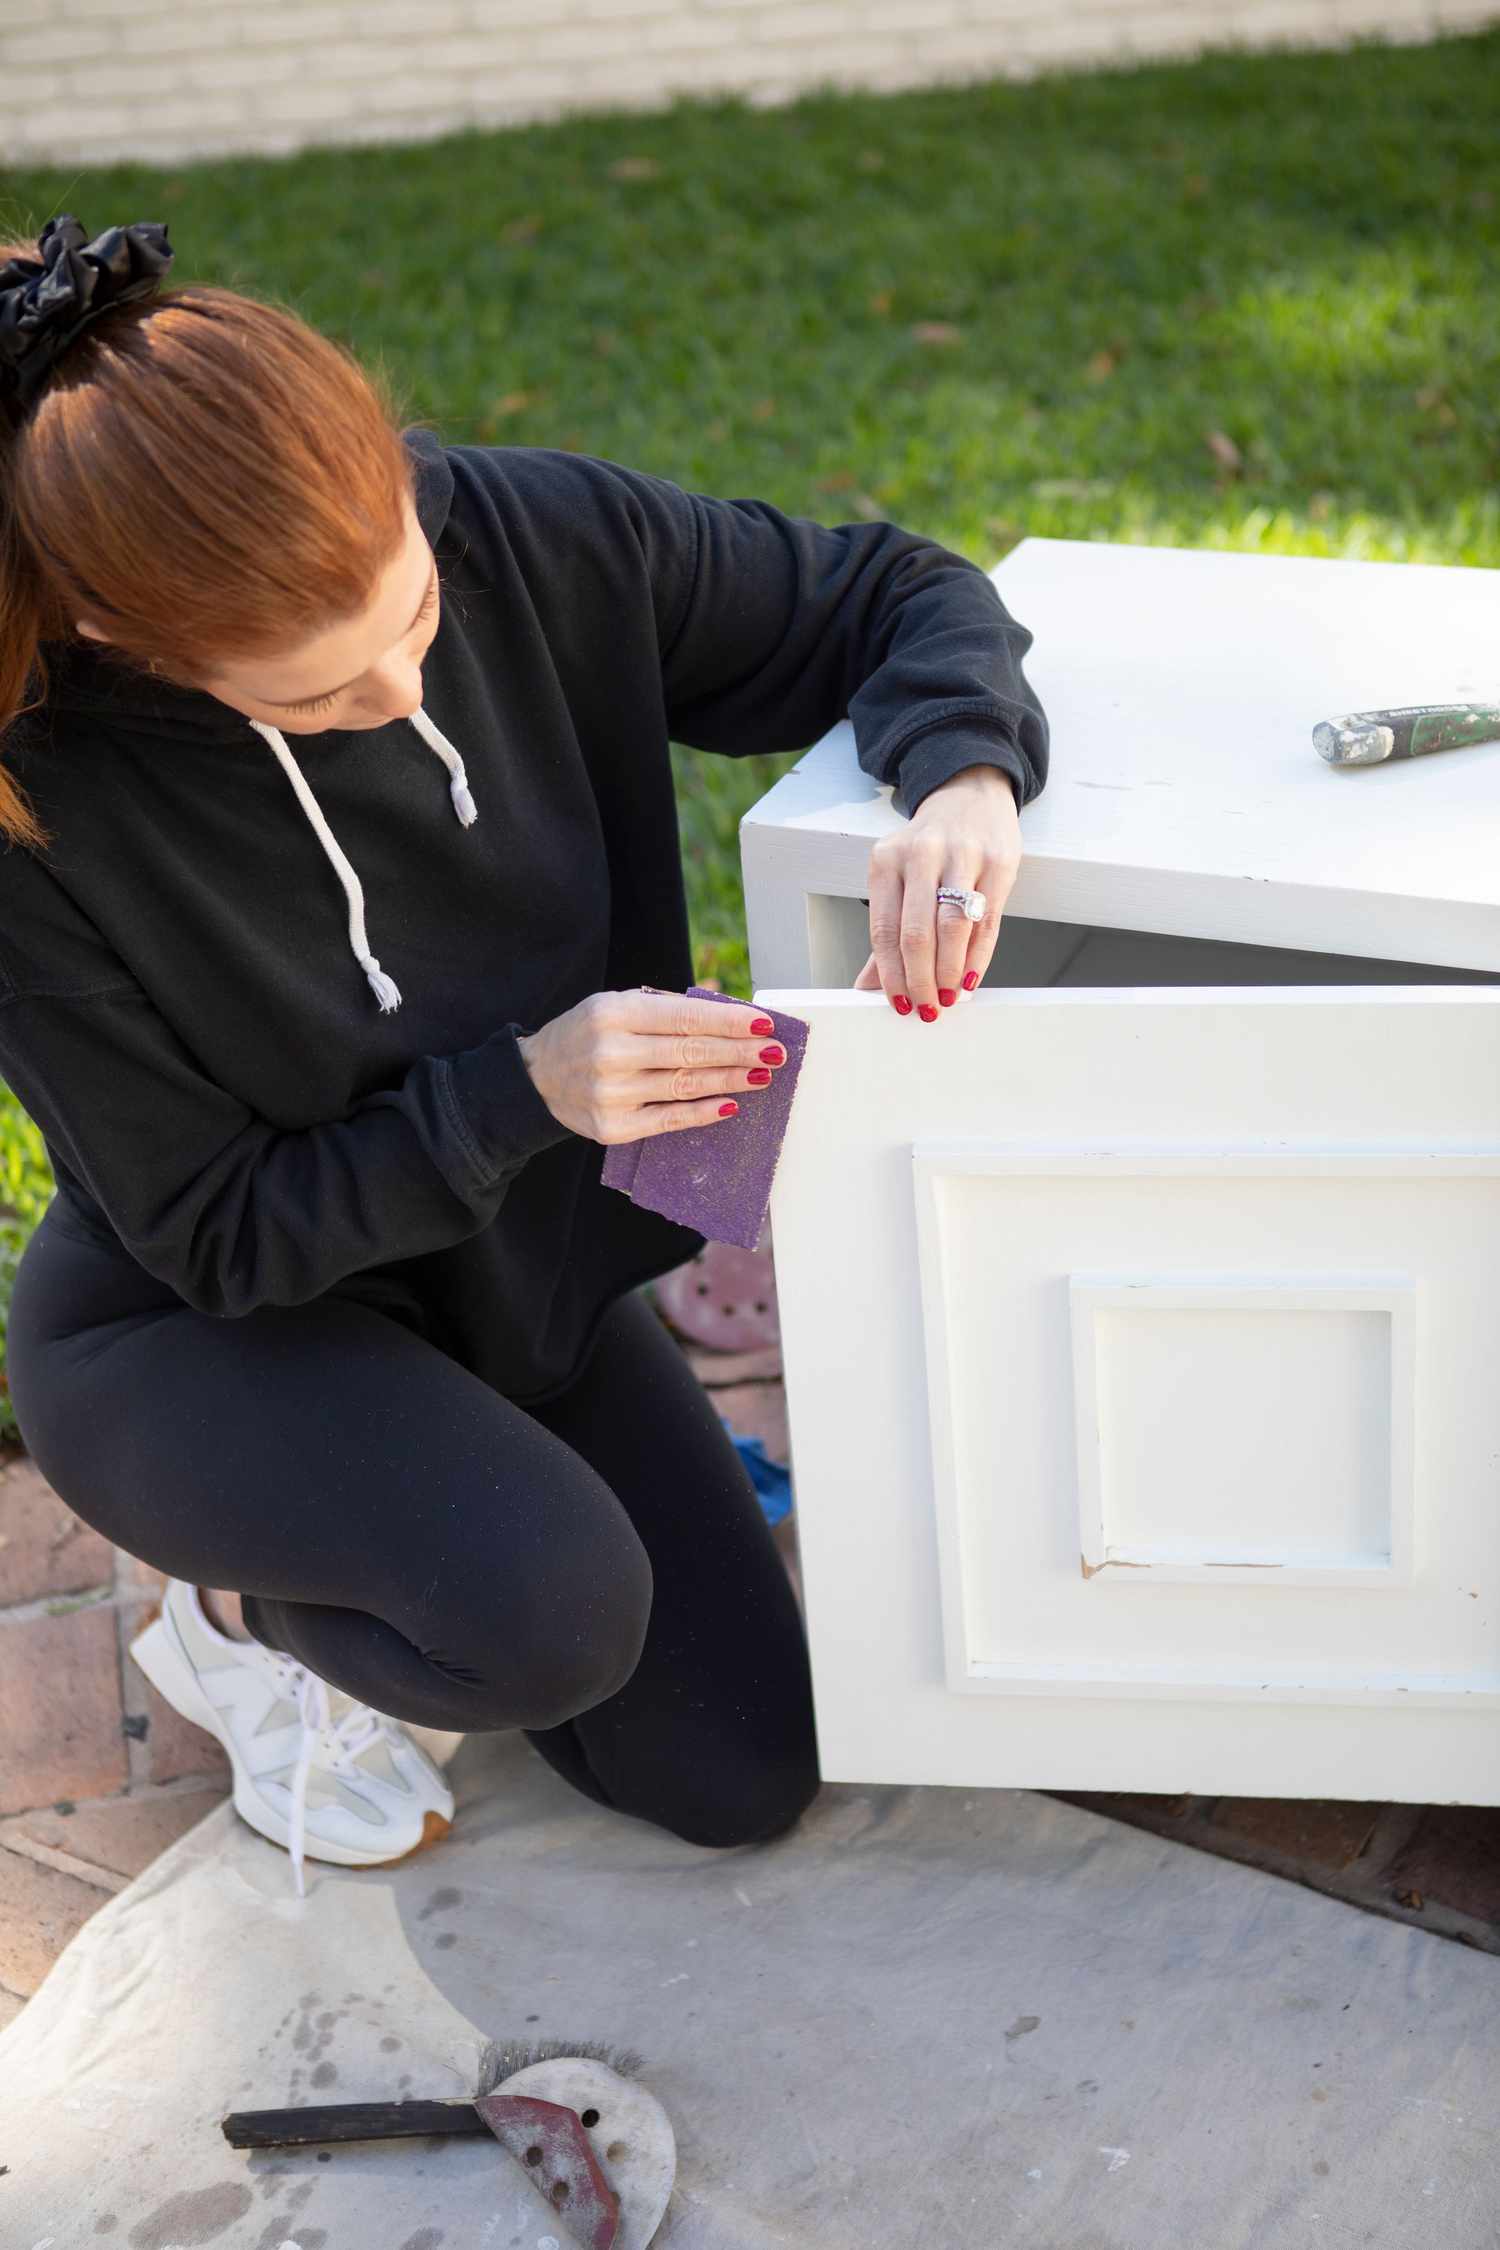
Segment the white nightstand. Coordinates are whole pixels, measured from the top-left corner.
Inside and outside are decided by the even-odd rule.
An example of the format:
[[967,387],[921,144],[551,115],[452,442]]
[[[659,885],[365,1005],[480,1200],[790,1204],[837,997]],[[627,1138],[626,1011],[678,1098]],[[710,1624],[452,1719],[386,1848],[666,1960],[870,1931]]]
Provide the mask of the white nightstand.
[[1500,572],[1026,539],[992,575],[1036,640],[1026,666],[1052,722],[1052,778],[1021,822],[1026,855],[986,983],[930,1027],[849,986],[868,953],[868,848],[902,817],[858,768],[850,725],[837,726],[745,816],[741,833],[755,1000],[807,1017],[812,1031],[771,1204],[800,1553],[826,1779],[1500,1802],[1500,743],[1357,770],[1334,770],[1312,748],[1313,723],[1356,708],[1494,697],[1500,678]]

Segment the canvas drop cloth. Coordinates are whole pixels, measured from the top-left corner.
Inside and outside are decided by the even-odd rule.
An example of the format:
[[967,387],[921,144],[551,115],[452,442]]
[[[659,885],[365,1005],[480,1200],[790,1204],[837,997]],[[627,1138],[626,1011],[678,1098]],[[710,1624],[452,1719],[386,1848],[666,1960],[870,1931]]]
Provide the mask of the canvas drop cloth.
[[349,1874],[310,1861],[308,1898],[295,1900],[288,1861],[222,1806],[95,1915],[0,2042],[0,2242],[10,2250],[484,2250],[498,2143],[407,2141],[248,2156],[228,2149],[218,2120],[235,2107],[470,2092],[486,2038],[599,2038],[635,2049],[679,2136],[678,2189],[657,2243],[698,2250],[1306,2250],[1315,2245],[1492,2250],[1500,2236],[1500,1960],[1031,1792],[827,1785],[797,1833],[767,1846],[712,1852],[591,1806],[549,1770],[518,1734],[469,1738],[450,1769],[460,1808],[452,1837],[404,1865]]

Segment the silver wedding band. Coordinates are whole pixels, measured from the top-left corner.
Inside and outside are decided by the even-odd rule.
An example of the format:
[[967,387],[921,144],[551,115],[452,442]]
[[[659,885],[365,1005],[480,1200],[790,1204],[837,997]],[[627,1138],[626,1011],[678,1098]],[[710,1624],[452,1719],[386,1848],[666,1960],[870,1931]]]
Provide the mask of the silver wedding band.
[[981,891],[955,886],[939,886],[936,896],[939,905],[945,902],[958,906],[969,920],[977,921],[983,918],[987,905],[985,894]]

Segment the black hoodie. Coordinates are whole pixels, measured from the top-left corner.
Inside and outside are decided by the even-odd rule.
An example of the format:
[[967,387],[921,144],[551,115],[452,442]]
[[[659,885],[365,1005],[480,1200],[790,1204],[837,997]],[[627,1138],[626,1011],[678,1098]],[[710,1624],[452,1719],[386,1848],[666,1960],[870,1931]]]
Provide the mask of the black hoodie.
[[5,755],[54,840],[43,858],[18,845],[0,854],[0,1072],[41,1129],[59,1186],[54,1221],[128,1255],[200,1313],[230,1318],[343,1290],[379,1305],[383,1286],[427,1308],[433,1337],[520,1402],[538,1401],[573,1377],[611,1300],[693,1257],[705,1239],[601,1185],[602,1146],[559,1123],[534,1087],[516,1042],[595,990],[694,982],[668,741],[730,756],[804,749],[847,713],[862,766],[906,811],[963,766],[999,764],[1027,803],[1046,778],[1047,723],[1020,666],[1031,641],[976,564],[886,521],[823,527],[755,500],[710,498],[601,458],[545,447],[450,445],[419,426],[406,430],[417,516],[438,560],[443,597],[417,717],[363,730],[285,738],[213,697],[134,673],[80,640],[48,645],[49,696],[5,738]]

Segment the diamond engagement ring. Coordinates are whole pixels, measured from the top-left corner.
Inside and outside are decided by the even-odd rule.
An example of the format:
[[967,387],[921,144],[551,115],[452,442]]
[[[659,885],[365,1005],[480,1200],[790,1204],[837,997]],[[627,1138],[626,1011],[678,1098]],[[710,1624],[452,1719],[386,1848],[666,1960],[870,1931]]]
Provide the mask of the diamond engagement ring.
[[983,918],[987,904],[985,894],[981,891],[955,886],[940,886],[936,893],[938,904],[947,901],[960,907],[967,918],[973,922]]

